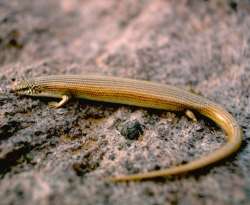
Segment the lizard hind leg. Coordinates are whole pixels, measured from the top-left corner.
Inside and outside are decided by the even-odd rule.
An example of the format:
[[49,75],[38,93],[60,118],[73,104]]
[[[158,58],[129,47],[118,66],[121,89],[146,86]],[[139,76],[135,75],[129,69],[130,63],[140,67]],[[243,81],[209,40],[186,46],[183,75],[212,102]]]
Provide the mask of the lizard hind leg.
[[69,95],[63,95],[61,101],[57,102],[50,102],[48,106],[51,108],[56,108],[56,109],[61,107],[67,103],[69,101],[70,97]]
[[197,122],[197,118],[196,118],[194,113],[190,110],[186,110],[185,113],[186,116],[194,122]]

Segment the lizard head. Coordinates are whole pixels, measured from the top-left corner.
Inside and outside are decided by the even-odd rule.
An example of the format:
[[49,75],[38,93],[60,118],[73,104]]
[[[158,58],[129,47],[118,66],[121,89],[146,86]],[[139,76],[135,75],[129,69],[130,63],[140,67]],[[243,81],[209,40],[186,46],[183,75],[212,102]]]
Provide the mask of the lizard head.
[[32,96],[39,95],[42,91],[42,87],[36,84],[32,81],[23,80],[23,81],[18,82],[14,83],[11,89],[11,92],[13,92],[19,95],[28,95]]
[[64,95],[64,90],[57,90],[52,86],[48,86],[47,83],[43,83],[42,80],[42,79],[37,78],[33,80],[24,80],[17,82],[16,82],[12,85],[11,92],[12,92],[18,95],[30,96],[45,97],[61,97],[63,93]]

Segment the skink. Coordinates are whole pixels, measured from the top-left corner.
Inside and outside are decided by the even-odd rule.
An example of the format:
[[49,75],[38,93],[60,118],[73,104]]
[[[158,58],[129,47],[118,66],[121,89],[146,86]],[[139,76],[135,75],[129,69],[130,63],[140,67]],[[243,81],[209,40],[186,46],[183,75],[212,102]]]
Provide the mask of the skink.
[[54,76],[47,76],[19,82],[13,87],[13,91],[20,95],[37,96],[41,96],[61,98],[61,102],[52,104],[52,107],[58,108],[64,105],[71,97],[107,102],[124,104],[138,106],[148,108],[161,109],[173,111],[196,111],[210,119],[222,128],[226,134],[227,142],[218,149],[207,155],[185,164],[172,167],[166,169],[130,175],[122,175],[109,178],[114,181],[118,181],[139,180],[172,175],[176,175],[199,169],[212,164],[227,157],[238,150],[242,141],[242,135],[241,128],[233,117],[221,106],[205,98],[176,87],[168,85],[164,85],[147,81],[129,79],[114,77],[107,77],[92,75],[56,75]]

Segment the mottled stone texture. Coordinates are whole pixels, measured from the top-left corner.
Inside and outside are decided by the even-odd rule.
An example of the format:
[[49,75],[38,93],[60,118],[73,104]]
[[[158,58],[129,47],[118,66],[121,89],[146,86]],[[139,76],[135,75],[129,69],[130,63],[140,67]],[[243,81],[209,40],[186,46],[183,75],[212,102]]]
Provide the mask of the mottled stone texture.
[[[208,1],[185,0],[173,1],[126,0],[122,1],[112,0],[44,0],[40,1],[26,0],[0,0],[0,92],[5,94],[0,94],[0,204],[36,205],[59,204],[130,204],[148,205],[167,204],[187,205],[192,204],[250,204],[250,98],[250,2],[246,0],[238,1],[224,1],[220,0]],[[218,164],[195,173],[163,179],[115,184],[104,181],[104,177],[160,169],[187,162],[211,152],[224,144],[224,133],[204,117],[198,116],[198,123],[193,123],[181,113],[145,109],[127,106],[73,100],[63,108],[57,110],[48,108],[48,99],[18,97],[8,92],[14,80],[44,75],[69,74],[95,73],[148,80],[176,85],[200,94],[226,107],[235,117],[242,127],[244,140],[242,147],[237,154]],[[138,131],[136,127],[141,128],[135,137],[126,137],[128,133]]]

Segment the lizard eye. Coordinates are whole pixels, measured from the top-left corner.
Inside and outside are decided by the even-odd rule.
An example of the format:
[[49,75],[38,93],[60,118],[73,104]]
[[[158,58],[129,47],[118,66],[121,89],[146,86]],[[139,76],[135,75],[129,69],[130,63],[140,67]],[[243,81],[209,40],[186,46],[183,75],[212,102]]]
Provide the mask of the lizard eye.
[[36,93],[41,93],[42,91],[40,87],[36,86],[33,87],[33,92]]

